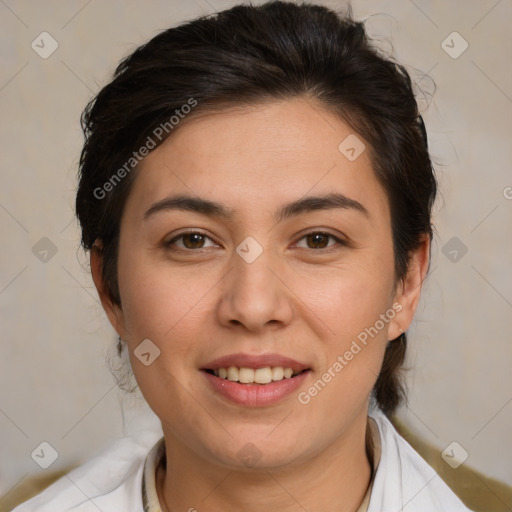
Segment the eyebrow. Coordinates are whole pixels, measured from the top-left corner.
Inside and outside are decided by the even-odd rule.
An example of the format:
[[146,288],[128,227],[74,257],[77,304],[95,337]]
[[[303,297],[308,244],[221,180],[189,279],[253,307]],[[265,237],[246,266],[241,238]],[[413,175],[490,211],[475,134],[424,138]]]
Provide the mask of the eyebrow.
[[[275,213],[274,219],[277,223],[292,217],[309,212],[323,210],[340,209],[353,210],[369,218],[369,212],[361,203],[342,194],[338,193],[334,193],[321,196],[310,196],[285,204]],[[177,195],[165,198],[153,204],[144,214],[144,220],[160,212],[176,210],[190,211],[212,217],[216,217],[225,220],[229,220],[233,218],[235,211],[218,202],[187,195]]]

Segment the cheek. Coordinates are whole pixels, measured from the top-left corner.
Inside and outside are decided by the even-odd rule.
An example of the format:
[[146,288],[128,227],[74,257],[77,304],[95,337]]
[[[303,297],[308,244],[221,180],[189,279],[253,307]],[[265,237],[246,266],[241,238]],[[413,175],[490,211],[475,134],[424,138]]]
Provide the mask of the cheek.
[[[140,257],[135,252],[129,253],[119,259],[119,281],[124,321],[128,335],[127,340],[133,372],[143,394],[150,406],[161,415],[165,413],[171,402],[176,410],[180,410],[183,417],[187,415],[190,408],[188,393],[183,393],[183,389],[193,389],[197,384],[194,379],[197,370],[194,366],[200,341],[204,347],[204,319],[210,314],[205,311],[206,302],[201,300],[215,281],[212,276],[203,278],[192,270],[181,270]],[[158,356],[147,366],[137,358],[137,347],[148,338],[158,349]],[[150,348],[151,358],[155,349]]]
[[134,338],[140,337],[161,340],[173,331],[183,322],[187,323],[190,314],[194,315],[194,310],[201,309],[201,298],[216,280],[210,275],[200,274],[193,269],[171,267],[168,263],[157,261],[145,255],[134,252],[120,251],[118,271],[119,283],[124,319],[127,330]]
[[[360,255],[349,264],[332,269],[314,272],[304,270],[302,274],[297,274],[294,283],[294,290],[301,299],[304,305],[299,314],[315,324],[316,335],[323,331],[322,340],[323,350],[321,367],[317,376],[321,380],[316,387],[323,396],[318,401],[318,405],[323,404],[328,409],[332,403],[339,403],[343,410],[343,404],[352,404],[370,392],[379,373],[387,341],[387,335],[390,322],[396,314],[392,306],[393,279],[392,275],[393,259],[391,251],[377,255]],[[311,389],[313,395],[319,391]]]
[[339,279],[331,279],[325,293],[320,297],[310,292],[309,303],[317,318],[317,327],[321,323],[329,327],[325,330],[328,334],[322,341],[322,363],[309,387],[298,397],[299,403],[316,411],[325,421],[325,429],[332,428],[334,433],[338,425],[343,423],[355,410],[365,405],[380,371],[387,342],[387,334],[389,323],[396,314],[389,301],[391,281],[378,281],[369,275],[363,276],[346,274]]
[[363,329],[371,326],[390,308],[393,289],[392,269],[393,265],[392,255],[384,255],[374,256],[361,254],[352,258],[347,263],[328,268],[304,268],[289,276],[294,291],[304,305],[304,314],[310,317],[314,313],[317,317],[319,323],[323,323],[325,327],[326,339],[335,344],[339,341],[355,338]]

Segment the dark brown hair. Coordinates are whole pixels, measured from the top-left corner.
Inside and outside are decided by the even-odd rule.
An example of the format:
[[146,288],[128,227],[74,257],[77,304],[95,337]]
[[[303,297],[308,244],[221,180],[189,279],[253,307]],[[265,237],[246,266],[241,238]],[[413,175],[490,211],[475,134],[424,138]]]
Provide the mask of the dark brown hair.
[[[82,246],[90,250],[97,238],[102,241],[102,274],[111,299],[121,305],[117,277],[117,257],[120,221],[143,147],[156,147],[189,119],[210,109],[303,97],[313,99],[346,122],[370,144],[369,150],[376,176],[386,191],[390,206],[397,281],[405,276],[412,252],[419,247],[425,236],[432,237],[431,212],[437,189],[426,141],[426,135],[414,95],[410,77],[404,67],[379,53],[368,38],[363,24],[352,19],[350,11],[342,15],[320,5],[272,1],[259,6],[239,5],[211,16],[205,16],[164,31],[137,49],[120,63],[113,78],[87,106],[82,116],[82,126],[86,140],[81,154],[79,183],[76,200],[76,212],[82,228]],[[406,352],[406,337],[405,333],[388,344],[381,372],[373,389],[373,397],[385,413],[391,414],[405,395],[399,374]]]

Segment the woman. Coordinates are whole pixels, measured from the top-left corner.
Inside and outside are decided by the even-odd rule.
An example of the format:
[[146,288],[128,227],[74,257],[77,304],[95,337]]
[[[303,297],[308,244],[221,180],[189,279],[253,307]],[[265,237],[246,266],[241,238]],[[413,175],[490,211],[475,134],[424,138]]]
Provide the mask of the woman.
[[115,77],[87,108],[82,119],[86,139],[80,162],[80,179],[76,204],[84,249],[90,250],[91,272],[106,314],[120,338],[119,352],[127,351],[138,387],[162,423],[163,437],[155,446],[128,437],[15,510],[188,511],[414,511],[468,511],[436,474],[397,433],[387,418],[404,398],[399,374],[406,350],[406,331],[413,318],[428,268],[432,234],[431,209],[437,190],[423,125],[406,71],[374,50],[361,24],[318,5],[271,2],[258,7],[240,6],[162,32],[119,64]]

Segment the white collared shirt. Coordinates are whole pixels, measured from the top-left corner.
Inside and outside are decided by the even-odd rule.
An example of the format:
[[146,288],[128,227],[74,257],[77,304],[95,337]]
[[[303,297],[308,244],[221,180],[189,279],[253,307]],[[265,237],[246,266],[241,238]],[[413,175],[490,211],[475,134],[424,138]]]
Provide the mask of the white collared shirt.
[[[145,431],[136,435],[121,438],[100,454],[56,481],[41,493],[15,508],[12,512],[127,512],[144,512],[143,497],[143,486],[147,497],[147,512],[160,512],[155,487],[155,471],[159,460],[165,450],[161,433]],[[373,409],[368,413],[377,426],[380,439],[380,455],[374,478],[365,498],[357,512],[459,512],[470,512],[435,472],[396,431],[390,422],[380,410]]]

